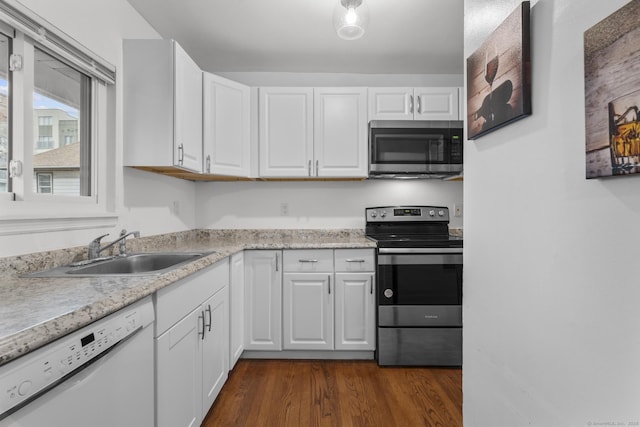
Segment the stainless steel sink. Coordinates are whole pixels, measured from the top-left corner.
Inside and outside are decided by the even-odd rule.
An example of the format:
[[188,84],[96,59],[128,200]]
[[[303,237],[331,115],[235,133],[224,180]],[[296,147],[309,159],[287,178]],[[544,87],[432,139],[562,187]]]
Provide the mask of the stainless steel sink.
[[114,257],[89,263],[82,262],[83,265],[73,264],[27,275],[29,277],[67,277],[71,276],[80,277],[105,276],[120,276],[143,275],[160,274],[171,270],[210,254],[214,252],[161,252],[157,253],[140,253],[123,256]]

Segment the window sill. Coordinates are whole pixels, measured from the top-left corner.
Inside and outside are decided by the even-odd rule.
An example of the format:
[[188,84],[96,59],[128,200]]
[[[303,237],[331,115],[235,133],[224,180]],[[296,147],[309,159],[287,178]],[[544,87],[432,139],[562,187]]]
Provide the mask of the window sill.
[[53,232],[77,230],[113,227],[117,225],[118,216],[114,214],[98,214],[96,215],[74,216],[38,217],[10,217],[0,218],[0,236],[7,235]]

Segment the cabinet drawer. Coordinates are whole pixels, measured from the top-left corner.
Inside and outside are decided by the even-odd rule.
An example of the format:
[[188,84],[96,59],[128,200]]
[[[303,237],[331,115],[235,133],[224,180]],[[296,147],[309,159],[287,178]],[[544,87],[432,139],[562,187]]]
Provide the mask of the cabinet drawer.
[[374,271],[374,251],[371,249],[337,249],[335,252],[335,272],[365,272]]
[[156,323],[156,337],[161,334],[185,316],[211,296],[228,284],[229,280],[229,263],[228,258],[218,262],[212,266],[200,271],[158,291],[155,295]]
[[285,250],[283,253],[283,272],[333,272],[333,250],[329,249],[310,250],[304,249],[299,250]]

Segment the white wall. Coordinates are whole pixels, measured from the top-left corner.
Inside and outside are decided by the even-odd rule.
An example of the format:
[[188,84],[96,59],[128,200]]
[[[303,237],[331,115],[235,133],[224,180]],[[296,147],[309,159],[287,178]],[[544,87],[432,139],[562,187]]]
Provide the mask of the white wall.
[[[122,73],[122,38],[159,38],[158,33],[124,0],[95,1],[77,0],[19,0],[24,5],[97,54],[116,66],[118,71],[115,104],[116,129],[112,138],[116,146],[109,167],[109,172],[116,184],[109,197],[115,200],[110,202],[119,215],[118,224],[111,229],[106,228],[48,233],[33,233],[25,235],[3,236],[0,251],[0,257],[87,244],[96,235],[112,233],[105,241],[118,234],[120,228],[137,229],[144,235],[156,234],[195,228],[195,188],[192,182],[166,178],[158,175],[122,168]],[[173,207],[175,201],[179,202],[177,212]]]
[[[465,427],[635,425],[640,421],[640,281],[637,273],[640,212],[639,177],[585,180],[583,32],[625,4],[627,0],[538,0],[532,7],[532,52],[533,116],[466,144],[464,196],[465,224],[463,404]],[[496,26],[521,2],[514,0],[465,0],[465,56],[469,56]]]
[[[432,180],[410,181],[390,180],[370,180],[366,181],[344,182],[309,181],[305,182],[242,182],[198,183],[196,217],[200,228],[281,228],[285,229],[298,228],[308,229],[329,228],[364,228],[364,207],[406,204],[448,206],[453,217],[453,204],[462,202],[462,182]],[[462,227],[462,218],[451,218],[451,227]],[[283,216],[281,210],[283,202],[288,205],[288,214]]]
[[250,86],[370,86],[374,87],[387,86],[408,86],[412,87],[431,86],[443,87],[452,86],[463,86],[463,76],[459,74],[453,75],[449,74],[441,75],[413,74],[366,74],[344,73],[295,73],[273,72],[217,72],[217,74]]

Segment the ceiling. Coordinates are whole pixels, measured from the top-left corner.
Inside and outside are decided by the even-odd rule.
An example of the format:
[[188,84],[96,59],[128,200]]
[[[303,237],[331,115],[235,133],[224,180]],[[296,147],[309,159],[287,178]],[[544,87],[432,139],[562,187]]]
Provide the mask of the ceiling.
[[173,38],[179,42],[202,69],[213,72],[297,72],[391,74],[463,74],[463,0],[364,0],[371,12],[368,32],[360,40],[346,41],[338,38],[333,28],[332,19],[334,8],[338,0],[127,0],[164,38]]

